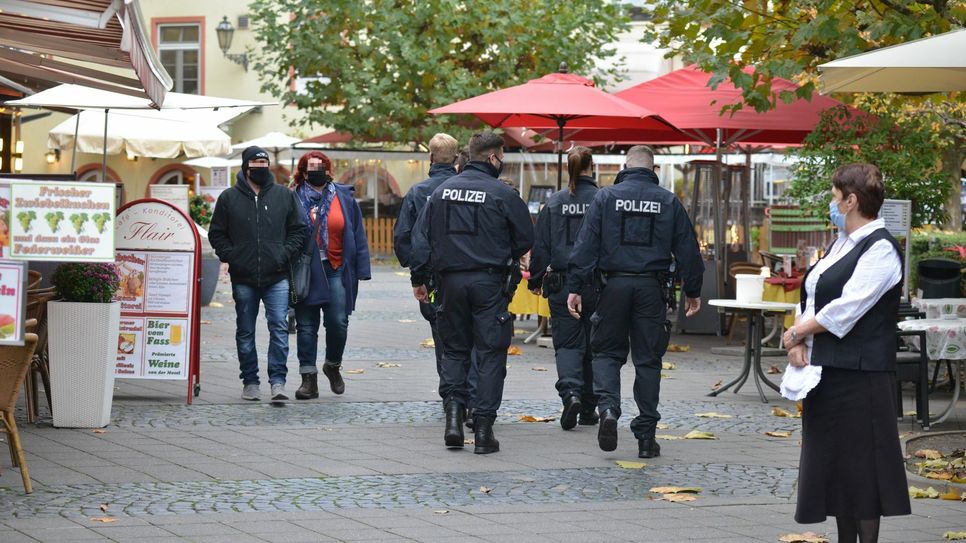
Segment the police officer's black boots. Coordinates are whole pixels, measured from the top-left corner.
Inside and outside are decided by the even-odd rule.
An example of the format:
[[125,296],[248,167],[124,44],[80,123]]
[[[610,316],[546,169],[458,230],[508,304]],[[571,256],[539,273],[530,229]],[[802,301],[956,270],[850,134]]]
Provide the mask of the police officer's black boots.
[[581,410],[578,421],[578,425],[585,425],[590,426],[597,425],[600,419],[599,415],[596,412],[596,406],[590,406],[589,408],[585,407]]
[[638,439],[639,451],[639,458],[652,458],[660,456],[660,447],[655,438],[646,438]]
[[444,435],[445,444],[447,448],[463,448],[464,444],[463,419],[464,413],[464,408],[459,402],[451,400],[446,405],[446,425]]
[[579,396],[575,395],[570,395],[563,399],[563,409],[560,421],[561,426],[563,430],[570,430],[576,427],[578,415],[582,409],[582,405]]
[[617,447],[618,438],[617,433],[617,425],[618,417],[614,410],[608,409],[601,413],[600,418],[600,424],[598,434],[598,441],[600,449],[607,452],[614,451]]
[[319,397],[318,384],[318,373],[301,373],[302,381],[301,386],[296,390],[295,395],[297,400],[313,399]]
[[475,430],[475,445],[474,454],[487,454],[494,453],[499,451],[499,442],[495,437],[493,433],[493,426],[495,418],[480,416],[474,416]]

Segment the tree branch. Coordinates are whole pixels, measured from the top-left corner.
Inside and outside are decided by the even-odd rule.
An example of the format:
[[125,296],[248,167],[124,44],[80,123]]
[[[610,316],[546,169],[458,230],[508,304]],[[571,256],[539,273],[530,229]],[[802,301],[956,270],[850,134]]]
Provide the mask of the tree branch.
[[898,5],[891,0],[880,0],[880,2],[891,9],[900,13],[907,16],[914,16],[913,12],[904,6]]

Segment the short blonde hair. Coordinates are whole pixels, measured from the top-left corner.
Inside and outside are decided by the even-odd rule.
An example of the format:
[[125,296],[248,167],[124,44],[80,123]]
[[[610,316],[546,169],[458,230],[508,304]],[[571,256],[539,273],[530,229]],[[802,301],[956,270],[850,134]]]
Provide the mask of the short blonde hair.
[[437,133],[431,139],[429,143],[429,150],[433,157],[433,162],[438,163],[453,163],[456,157],[458,150],[458,143],[456,139],[445,133]]

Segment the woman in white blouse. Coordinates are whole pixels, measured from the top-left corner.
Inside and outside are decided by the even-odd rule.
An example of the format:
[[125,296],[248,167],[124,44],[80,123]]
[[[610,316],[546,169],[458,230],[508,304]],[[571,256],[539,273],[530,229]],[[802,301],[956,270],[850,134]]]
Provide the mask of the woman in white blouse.
[[884,197],[883,174],[871,164],[852,164],[838,168],[832,177],[830,216],[840,235],[825,255],[807,274],[802,288],[802,302],[796,324],[787,331],[783,338],[792,367],[821,366],[821,380],[803,401],[803,444],[801,454],[796,521],[803,523],[824,522],[827,516],[836,516],[840,542],[876,543],[881,516],[910,514],[906,477],[895,417],[895,393],[896,316],[902,285],[901,249],[878,216]]

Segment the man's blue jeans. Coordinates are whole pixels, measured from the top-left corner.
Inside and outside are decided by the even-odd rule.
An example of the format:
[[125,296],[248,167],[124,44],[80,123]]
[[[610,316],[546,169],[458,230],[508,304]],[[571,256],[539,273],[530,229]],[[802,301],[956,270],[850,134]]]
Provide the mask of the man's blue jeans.
[[343,281],[343,267],[334,270],[327,261],[323,261],[323,267],[326,275],[329,295],[329,301],[321,306],[312,306],[298,305],[295,309],[297,327],[296,340],[300,374],[318,374],[317,360],[319,324],[325,327],[325,365],[336,367],[341,366],[347,338],[348,318],[346,311],[346,296]]
[[284,384],[286,380],[287,368],[286,364],[289,350],[287,317],[289,284],[286,278],[274,284],[261,288],[240,284],[232,284],[232,292],[236,310],[236,341],[240,370],[240,377],[245,385],[260,383],[258,372],[258,358],[255,339],[255,326],[260,304],[264,302],[270,340],[268,352],[268,375],[270,384]]

